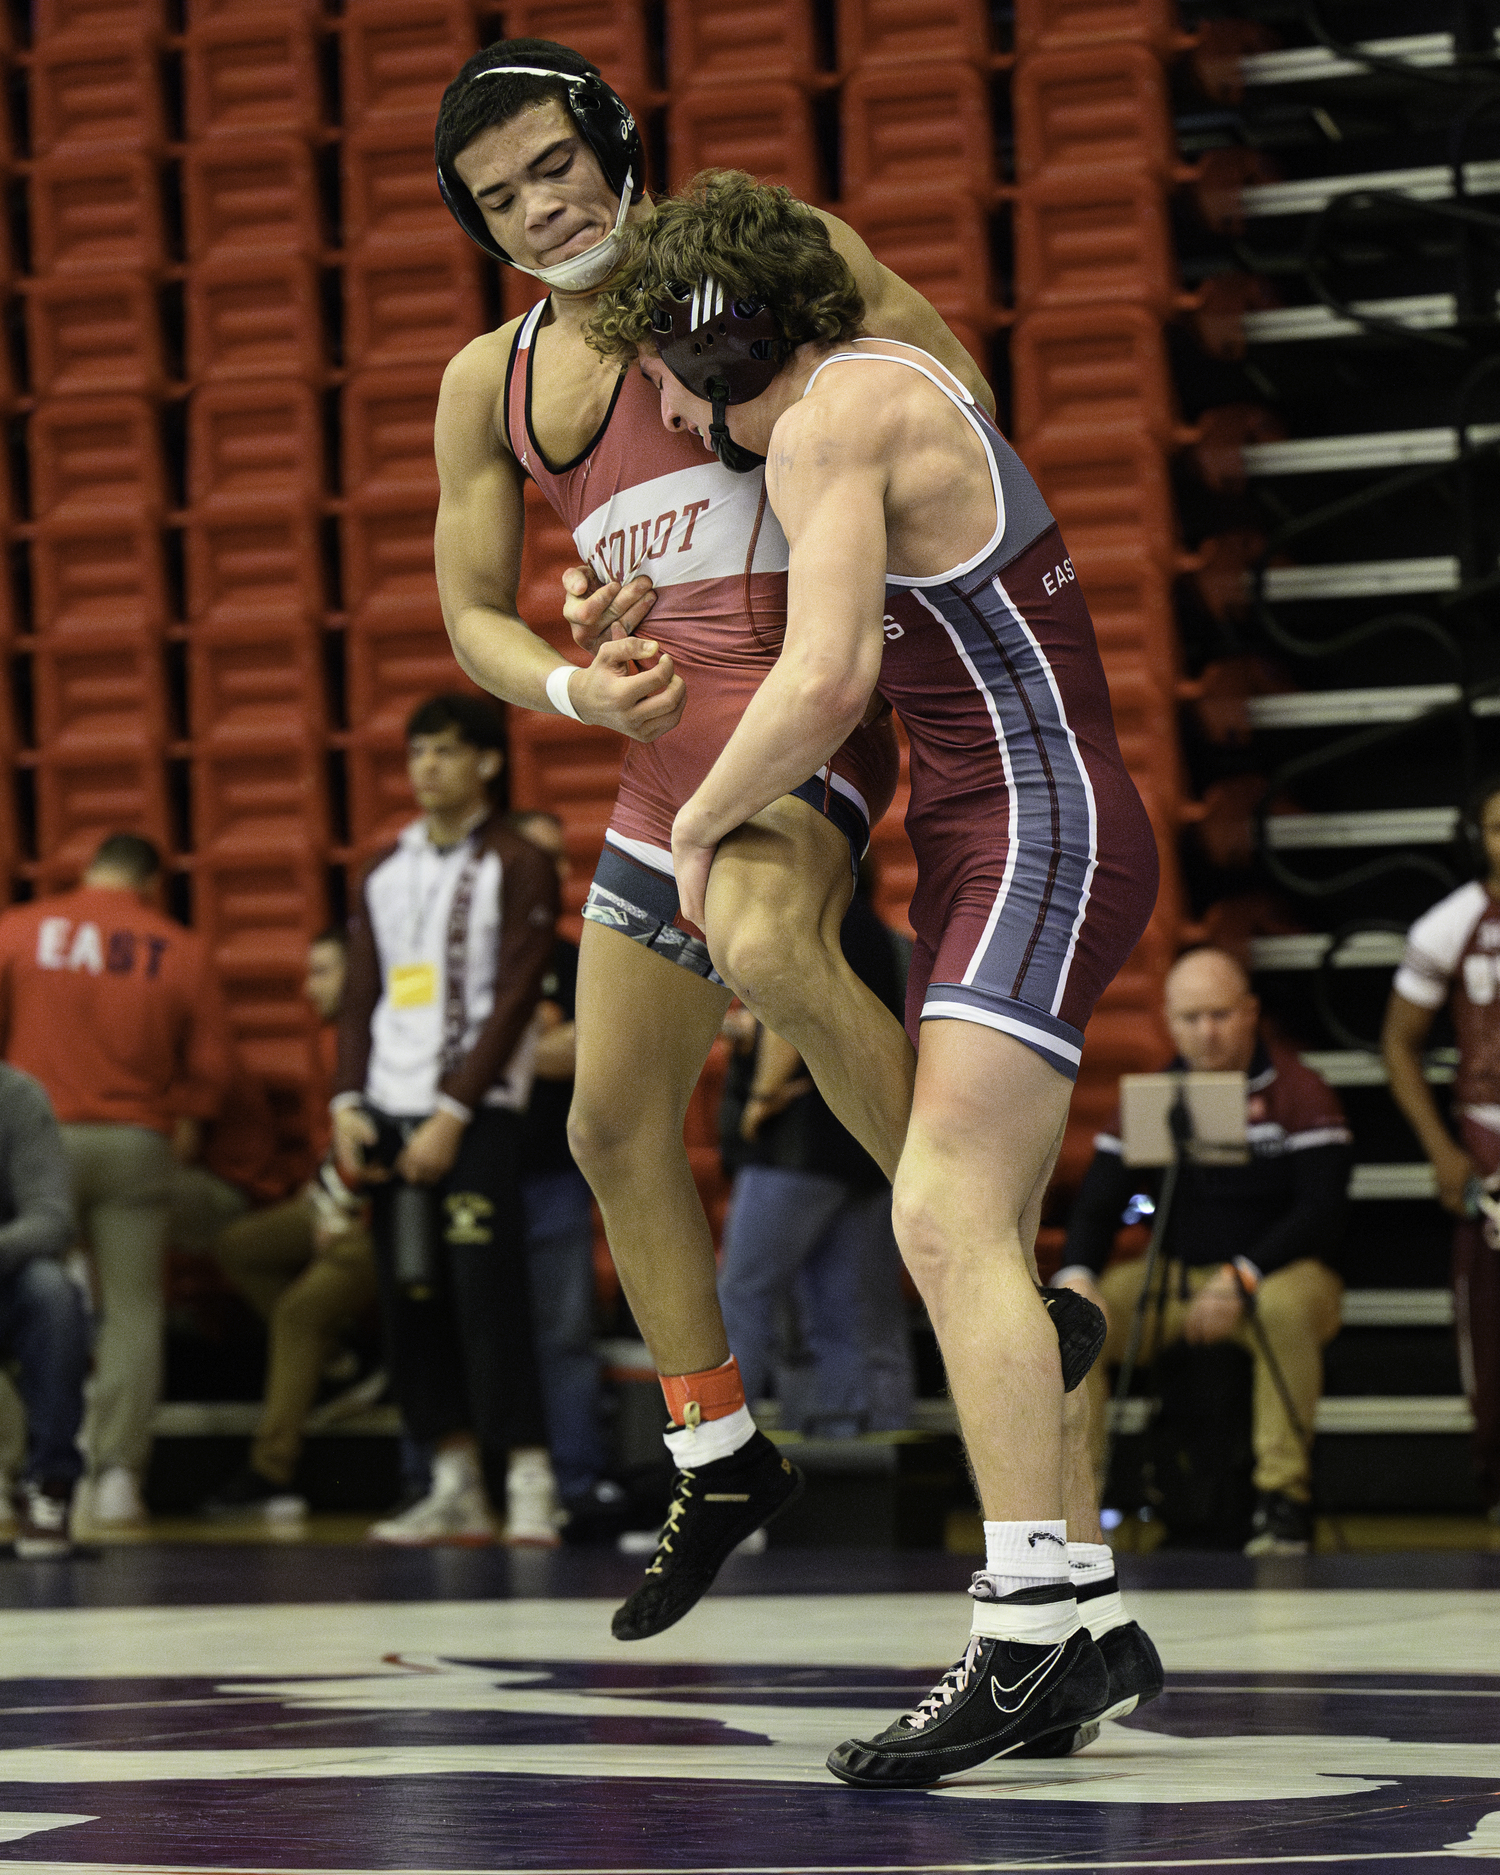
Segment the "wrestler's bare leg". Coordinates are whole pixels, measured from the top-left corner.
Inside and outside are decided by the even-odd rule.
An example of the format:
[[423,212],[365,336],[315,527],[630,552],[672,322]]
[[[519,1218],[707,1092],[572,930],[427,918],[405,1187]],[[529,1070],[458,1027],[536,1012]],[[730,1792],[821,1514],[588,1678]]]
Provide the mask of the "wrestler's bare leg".
[[576,997],[577,1066],[569,1126],[570,1146],[600,1205],[612,1253],[631,1310],[660,1373],[698,1373],[722,1364],[730,1355],[718,1302],[713,1241],[683,1142],[688,1104],[731,998],[729,993],[620,934],[587,920],[583,924]]
[[[1098,1513],[1098,1497],[1089,1441],[1090,1399],[1088,1386],[1081,1385],[1063,1395],[1062,1446],[1062,1478],[1064,1509],[1070,1541],[1097,1543],[1104,1541]],[[1035,1248],[1043,1201],[1063,1144],[1063,1131],[1060,1130],[1022,1219],[1021,1237],[1034,1273],[1036,1269]]]
[[1000,1031],[956,1019],[923,1024],[910,1128],[895,1184],[894,1222],[898,1243],[933,1322],[986,1520],[1059,1519],[1063,1514],[1061,1478],[1063,1395],[1056,1334],[1032,1283],[1035,1221],[1067,1113],[1072,1085],[1026,1046]]
[[708,944],[716,967],[749,1009],[800,1053],[825,1101],[890,1177],[900,1157],[911,1102],[916,1057],[900,1023],[849,967],[840,948],[839,929],[853,893],[848,842],[839,828],[803,800],[788,795],[721,842],[711,871],[706,902]]

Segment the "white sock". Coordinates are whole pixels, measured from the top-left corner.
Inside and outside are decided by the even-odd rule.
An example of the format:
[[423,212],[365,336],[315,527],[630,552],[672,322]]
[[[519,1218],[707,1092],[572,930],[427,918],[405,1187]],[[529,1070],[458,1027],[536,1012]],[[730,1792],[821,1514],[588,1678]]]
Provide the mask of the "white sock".
[[1118,1586],[1113,1552],[1108,1545],[1069,1541],[1067,1548],[1069,1572],[1082,1620],[1096,1640],[1105,1633],[1128,1622],[1130,1618],[1124,1609]]
[[701,1422],[697,1427],[674,1427],[664,1434],[664,1442],[677,1467],[686,1470],[730,1456],[748,1443],[758,1429],[746,1404],[727,1416]]
[[[970,1592],[975,1601],[972,1632],[985,1636],[1041,1644],[1059,1642],[1078,1629],[1079,1617],[1068,1568],[1065,1521],[1061,1521],[985,1522],[986,1570],[975,1577]],[[1023,1603],[1012,1600],[1022,1590],[1032,1592]]]

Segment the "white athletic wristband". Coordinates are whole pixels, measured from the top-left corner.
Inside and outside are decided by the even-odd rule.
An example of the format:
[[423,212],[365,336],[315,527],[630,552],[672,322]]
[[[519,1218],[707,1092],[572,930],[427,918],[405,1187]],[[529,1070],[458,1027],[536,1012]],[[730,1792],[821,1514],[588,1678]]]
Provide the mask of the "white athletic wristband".
[[582,720],[569,695],[568,682],[575,670],[582,668],[569,663],[563,663],[553,669],[546,682],[546,693],[556,712],[578,722]]

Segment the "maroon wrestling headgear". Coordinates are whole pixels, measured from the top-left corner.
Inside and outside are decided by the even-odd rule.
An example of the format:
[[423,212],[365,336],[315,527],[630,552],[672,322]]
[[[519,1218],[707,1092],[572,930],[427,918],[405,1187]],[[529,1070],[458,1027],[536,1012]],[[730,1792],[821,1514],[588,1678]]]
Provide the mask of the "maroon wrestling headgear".
[[751,297],[729,298],[723,285],[707,275],[693,288],[669,284],[667,298],[652,309],[653,340],[664,365],[692,394],[710,403],[714,412],[709,438],[723,465],[741,474],[761,465],[765,459],[739,446],[730,438],[725,421],[727,406],[751,402],[768,388],[784,364],[788,350],[773,311],[764,301]]

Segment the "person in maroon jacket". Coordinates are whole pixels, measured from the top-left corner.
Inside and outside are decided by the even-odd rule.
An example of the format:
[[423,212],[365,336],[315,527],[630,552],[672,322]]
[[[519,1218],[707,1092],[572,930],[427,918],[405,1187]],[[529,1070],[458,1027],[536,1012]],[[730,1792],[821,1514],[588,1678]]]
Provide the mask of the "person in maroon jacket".
[[509,1542],[556,1543],[557,1506],[533,1342],[518,1161],[539,1030],[537,1011],[558,909],[558,880],[551,860],[509,827],[491,799],[503,765],[503,722],[490,704],[469,694],[438,696],[419,707],[408,723],[408,771],[421,814],[370,867],[353,917],[333,1108],[334,1151],[346,1182],[368,1185],[393,1387],[412,1436],[435,1447],[431,1490],[417,1505],[372,1527],[372,1538],[392,1543],[484,1542],[490,1537],[483,1478],[506,1500]]
[[[1311,1430],[1322,1389],[1322,1350],[1338,1330],[1343,1283],[1333,1267],[1347,1206],[1352,1137],[1335,1091],[1289,1049],[1261,1039],[1260,1006],[1239,963],[1224,951],[1205,948],[1187,952],[1169,972],[1164,991],[1166,1022],[1179,1052],[1174,1066],[1206,1071],[1247,1072],[1250,1161],[1242,1165],[1186,1165],[1181,1169],[1165,1238],[1165,1286],[1160,1317],[1152,1307],[1143,1358],[1181,1337],[1198,1344],[1233,1338],[1248,1349],[1254,1362],[1253,1439],[1257,1499],[1250,1554],[1304,1552],[1312,1539],[1310,1450],[1288,1416],[1248,1313],[1252,1303],[1305,1430]],[[1135,1193],[1157,1196],[1161,1173],[1124,1165],[1118,1127],[1095,1138],[1096,1153],[1073,1206],[1061,1268],[1052,1281],[1083,1293],[1106,1309],[1110,1333],[1089,1382],[1096,1464],[1105,1445],[1105,1369],[1123,1357],[1146,1273],[1143,1257],[1105,1269],[1125,1207]]]

